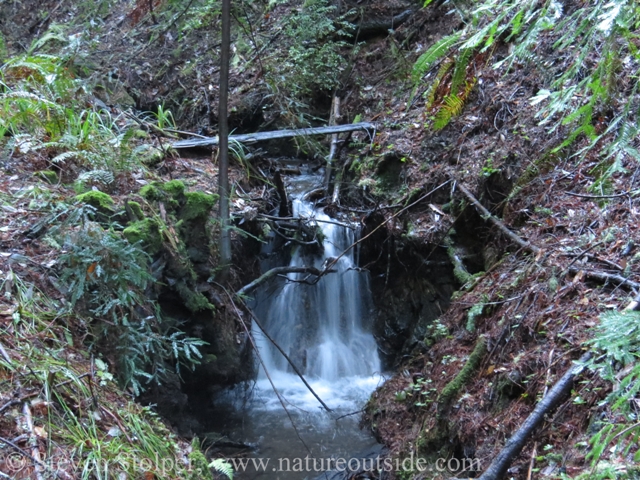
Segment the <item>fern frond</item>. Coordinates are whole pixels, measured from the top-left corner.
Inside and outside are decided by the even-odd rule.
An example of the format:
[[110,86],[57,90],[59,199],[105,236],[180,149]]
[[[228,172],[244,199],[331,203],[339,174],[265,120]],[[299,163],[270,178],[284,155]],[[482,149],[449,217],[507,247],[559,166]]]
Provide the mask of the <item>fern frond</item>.
[[425,106],[427,110],[431,109],[434,105],[436,101],[436,93],[442,82],[444,78],[450,71],[453,66],[454,65],[452,61],[444,61],[441,65],[434,79],[425,94],[426,101],[425,102]]
[[51,159],[51,162],[55,164],[63,163],[67,160],[75,158],[82,158],[84,157],[83,152],[77,151],[69,151],[60,154]]
[[462,34],[458,32],[443,38],[434,44],[418,58],[414,65],[412,75],[415,83],[417,83],[421,78],[431,67],[434,63],[446,55],[459,39]]
[[464,83],[467,76],[467,70],[469,66],[473,51],[472,49],[464,49],[460,51],[460,55],[456,58],[454,70],[452,75],[450,95],[455,96],[458,92],[460,86]]
[[108,185],[114,182],[114,176],[112,172],[105,170],[92,170],[87,172],[84,172],[78,176],[78,181],[83,182],[91,181],[101,183],[105,185]]
[[209,464],[209,468],[211,468],[220,473],[226,476],[229,480],[233,480],[233,469],[231,465],[223,459],[215,459]]

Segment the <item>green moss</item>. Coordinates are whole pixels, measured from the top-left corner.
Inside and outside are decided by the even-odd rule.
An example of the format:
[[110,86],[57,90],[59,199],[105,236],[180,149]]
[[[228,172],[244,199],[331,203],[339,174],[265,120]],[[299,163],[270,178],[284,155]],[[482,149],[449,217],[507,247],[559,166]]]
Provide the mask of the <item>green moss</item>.
[[218,195],[212,195],[199,192],[190,192],[186,194],[186,202],[180,214],[181,218],[186,221],[197,219],[203,219],[207,217],[218,199]]
[[44,170],[36,172],[36,175],[51,184],[56,184],[58,181],[58,177],[57,173],[51,170]]
[[474,332],[476,327],[476,323],[475,322],[476,318],[482,315],[484,310],[485,304],[481,302],[472,306],[469,310],[467,314],[467,320],[466,329],[470,332]]
[[447,253],[450,260],[454,267],[454,275],[461,285],[465,285],[474,278],[465,268],[461,258],[459,256],[456,251],[454,243],[450,235],[445,238],[444,244],[447,248]]
[[159,223],[153,219],[147,218],[142,220],[134,222],[123,230],[123,236],[131,243],[143,242],[146,252],[152,255],[161,251],[163,246]]
[[170,199],[172,200],[171,205],[175,207],[184,201],[185,190],[185,186],[183,182],[179,180],[173,180],[165,183],[157,182],[153,182],[141,188],[140,192],[139,192],[142,197],[150,201],[165,201]]
[[154,147],[150,145],[146,145],[145,148],[139,148],[139,159],[144,165],[151,166],[157,165],[159,163],[165,158],[165,151],[159,148]]
[[145,131],[140,129],[136,129],[133,134],[134,138],[143,139],[149,138],[149,136],[148,132]]
[[171,180],[171,181],[164,183],[161,188],[166,192],[178,200],[185,192],[185,186],[183,182],[179,180]]
[[130,210],[135,217],[139,220],[145,219],[144,218],[144,213],[141,206],[139,202],[133,201],[127,201],[127,205]]
[[199,441],[196,437],[191,443],[192,450],[189,456],[190,471],[189,480],[213,480],[213,476],[211,471],[208,466],[209,462],[201,450]]
[[455,378],[445,386],[438,399],[438,404],[443,407],[448,406],[453,399],[457,396],[462,387],[468,383],[474,376],[480,365],[483,358],[487,351],[487,343],[485,337],[480,337],[477,342],[475,347],[465,365]]
[[92,190],[85,193],[76,196],[75,199],[79,202],[84,203],[90,205],[103,212],[111,212],[114,202],[112,198],[107,194],[96,190]]
[[161,192],[158,188],[158,183],[154,181],[154,183],[143,186],[140,190],[139,194],[147,200],[152,201],[158,201],[162,199],[162,195]]
[[185,303],[185,306],[192,312],[196,312],[206,310],[214,310],[215,308],[201,292],[193,291],[183,280],[176,283],[176,288],[180,296]]

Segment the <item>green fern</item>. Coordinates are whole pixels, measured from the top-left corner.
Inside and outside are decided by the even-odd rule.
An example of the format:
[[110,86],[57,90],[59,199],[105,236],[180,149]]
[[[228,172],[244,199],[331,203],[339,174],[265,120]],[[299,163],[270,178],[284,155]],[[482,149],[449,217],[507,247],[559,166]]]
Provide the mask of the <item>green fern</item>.
[[425,93],[425,108],[428,110],[434,107],[436,102],[436,96],[439,89],[444,79],[450,72],[454,65],[454,61],[443,61],[440,66],[436,75]]
[[451,120],[455,116],[459,115],[464,107],[464,101],[460,97],[450,95],[444,98],[444,103],[439,110],[436,116],[433,126],[435,130],[440,130],[446,126]]
[[431,67],[434,63],[448,54],[453,46],[457,43],[462,33],[454,33],[454,34],[444,37],[433,45],[417,59],[414,65],[412,75],[416,84]]
[[209,468],[211,468],[220,473],[226,476],[229,480],[233,480],[233,469],[231,465],[223,459],[215,459],[209,464]]
[[[609,445],[615,441],[616,445],[616,453],[624,457],[630,453],[631,449],[637,447],[640,436],[640,424],[635,423],[635,414],[631,406],[636,396],[640,391],[640,365],[638,361],[640,354],[640,312],[626,311],[624,312],[611,312],[600,315],[600,324],[596,329],[596,335],[588,344],[604,352],[605,358],[603,362],[591,364],[591,368],[597,370],[604,379],[613,383],[616,387],[607,399],[611,412],[617,416],[618,420],[605,425],[590,441],[593,447],[588,456],[594,466],[599,461]],[[640,449],[634,453],[634,461],[640,461]],[[621,380],[619,373],[620,366],[625,373]],[[630,426],[629,421],[633,422]]]
[[451,84],[450,95],[454,96],[458,94],[460,87],[464,84],[467,77],[467,71],[470,65],[470,61],[473,54],[473,49],[467,49],[462,49],[458,56],[456,57],[454,70],[452,75]]

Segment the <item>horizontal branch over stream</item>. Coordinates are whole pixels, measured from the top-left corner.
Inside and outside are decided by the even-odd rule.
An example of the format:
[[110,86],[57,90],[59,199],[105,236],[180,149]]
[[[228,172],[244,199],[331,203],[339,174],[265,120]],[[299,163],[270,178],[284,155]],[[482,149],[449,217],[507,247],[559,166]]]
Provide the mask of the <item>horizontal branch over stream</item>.
[[[291,138],[301,136],[324,135],[351,132],[361,130],[368,131],[372,131],[376,129],[376,124],[367,122],[354,123],[354,124],[286,130],[281,130],[248,134],[234,135],[229,135],[229,141],[247,144],[261,141],[284,138]],[[174,142],[170,145],[175,149],[218,145],[219,137],[215,137],[211,137],[188,139]]]

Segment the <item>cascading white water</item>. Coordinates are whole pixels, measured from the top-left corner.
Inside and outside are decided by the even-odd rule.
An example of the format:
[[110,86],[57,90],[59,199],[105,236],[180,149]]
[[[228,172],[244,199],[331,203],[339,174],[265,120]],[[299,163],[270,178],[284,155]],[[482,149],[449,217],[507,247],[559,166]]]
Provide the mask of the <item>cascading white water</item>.
[[[368,274],[357,269],[352,248],[334,266],[336,271],[323,276],[316,285],[298,283],[305,275],[291,275],[286,279],[270,282],[253,292],[252,308],[267,331],[297,366],[313,389],[333,411],[331,415],[321,409],[320,404],[290,367],[287,361],[254,324],[252,334],[270,377],[287,409],[286,414],[262,366],[255,384],[250,385],[251,396],[235,397],[231,391],[217,399],[218,414],[212,420],[211,430],[223,432],[236,440],[254,444],[258,447],[248,455],[255,458],[272,459],[269,468],[261,472],[251,468],[233,475],[241,480],[299,480],[302,473],[271,470],[279,459],[345,457],[364,451],[376,444],[371,434],[358,428],[358,417],[350,414],[361,409],[370,394],[382,380],[376,343],[370,330],[372,321],[372,303]],[[324,235],[323,252],[314,254],[309,247],[293,246],[289,261],[271,250],[274,245],[269,245],[264,253],[272,253],[262,269],[268,269],[288,261],[291,266],[314,266],[320,269],[328,257],[337,257],[356,240],[355,229],[320,221],[334,221],[301,199],[303,193],[317,187],[318,177],[301,176],[291,180],[290,191],[296,216],[315,218]],[[308,478],[314,478],[320,472],[308,472]],[[232,403],[225,406],[225,399],[230,399]]]
[[[314,266],[320,270],[327,259],[340,257],[332,268],[337,271],[325,275],[314,286],[300,282],[307,274],[288,274],[288,281],[264,290],[256,295],[255,311],[269,334],[287,354],[325,402],[336,407],[347,407],[368,395],[379,380],[380,363],[375,340],[370,330],[372,302],[367,273],[359,270],[354,259],[354,247],[341,256],[356,240],[355,229],[329,222],[335,221],[302,199],[300,189],[292,191],[294,216],[315,219],[324,237],[322,254],[305,253],[303,246],[294,246],[289,266]],[[291,402],[316,403],[279,351],[254,325],[253,330],[263,362],[277,388],[283,391]],[[258,381],[259,390],[272,389],[261,366]]]

